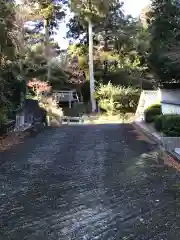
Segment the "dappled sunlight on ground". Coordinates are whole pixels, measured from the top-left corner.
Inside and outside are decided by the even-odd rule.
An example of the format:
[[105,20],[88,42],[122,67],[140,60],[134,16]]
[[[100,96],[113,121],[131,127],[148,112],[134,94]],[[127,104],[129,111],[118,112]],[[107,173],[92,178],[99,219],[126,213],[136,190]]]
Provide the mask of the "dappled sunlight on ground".
[[125,123],[129,123],[133,121],[134,117],[134,115],[132,114],[127,116],[119,115],[121,114],[115,115],[107,115],[97,114],[94,116],[90,116],[85,118],[85,122],[84,123],[101,124],[105,124],[109,123],[110,124]]

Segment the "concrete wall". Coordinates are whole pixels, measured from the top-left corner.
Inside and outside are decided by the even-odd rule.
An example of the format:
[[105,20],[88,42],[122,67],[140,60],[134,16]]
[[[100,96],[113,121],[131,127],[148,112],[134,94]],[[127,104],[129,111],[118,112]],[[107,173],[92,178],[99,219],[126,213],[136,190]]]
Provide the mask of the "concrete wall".
[[162,109],[162,113],[165,114],[180,114],[180,90],[166,90],[162,89],[164,90],[160,90],[160,94]]
[[138,106],[136,112],[136,119],[139,120],[143,120],[144,118],[144,110],[148,107],[153,104],[156,104],[160,102],[160,96],[158,91],[148,90],[150,91],[146,90],[143,90],[141,94]]
[[142,120],[144,116],[144,110],[149,106],[153,104],[159,103],[161,102],[162,109],[162,113],[165,114],[179,114],[180,116],[180,90],[166,90],[162,89],[164,90],[150,91],[143,91],[141,94],[141,95],[136,113],[136,115],[137,119],[141,119]]
[[145,109],[150,106],[150,105],[159,103],[160,101],[159,95],[158,91],[154,91],[150,90],[152,91],[143,91],[144,93],[144,109]]

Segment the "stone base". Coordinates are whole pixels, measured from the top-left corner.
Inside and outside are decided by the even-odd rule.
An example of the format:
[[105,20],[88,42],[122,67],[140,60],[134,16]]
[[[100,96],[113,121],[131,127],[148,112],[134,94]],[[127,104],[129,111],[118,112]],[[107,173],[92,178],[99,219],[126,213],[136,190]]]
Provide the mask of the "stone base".
[[174,150],[176,154],[180,155],[180,148],[175,148],[175,150]]

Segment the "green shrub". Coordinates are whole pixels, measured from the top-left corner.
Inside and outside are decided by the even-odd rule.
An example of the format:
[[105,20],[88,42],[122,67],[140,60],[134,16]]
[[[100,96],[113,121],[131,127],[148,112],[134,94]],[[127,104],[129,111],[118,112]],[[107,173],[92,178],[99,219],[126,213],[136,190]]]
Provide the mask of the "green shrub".
[[156,116],[154,123],[154,126],[157,131],[160,132],[162,131],[162,120],[164,116],[163,115],[160,115]]
[[148,107],[147,109],[154,108],[158,108],[159,109],[160,108],[161,110],[161,105],[157,103],[158,104],[154,104]]
[[171,115],[164,115],[156,117],[155,123],[155,127],[158,131],[162,131],[166,136],[172,137],[176,137],[180,136],[180,115],[177,115],[173,114]]
[[0,127],[7,122],[8,118],[8,108],[7,110],[6,106],[2,106],[1,108],[0,106]]
[[161,111],[161,105],[159,104],[154,104],[156,105],[152,105],[147,108],[144,113],[145,121],[146,122],[150,123],[155,121],[156,118],[159,114],[160,116],[162,112]]
[[168,137],[179,137],[180,135],[180,128],[179,131],[173,131],[175,130],[170,131],[168,130],[164,130],[163,133]]
[[110,83],[106,85],[100,84],[97,88],[95,93],[95,97],[98,102],[101,109],[105,110],[108,114],[123,113],[131,112],[135,112],[139,99],[140,94],[139,90],[135,89],[131,87],[126,88],[121,86],[115,86]]
[[162,119],[162,131],[165,135],[170,136],[180,136],[180,115],[176,115],[175,114],[171,115],[164,115],[164,117]]

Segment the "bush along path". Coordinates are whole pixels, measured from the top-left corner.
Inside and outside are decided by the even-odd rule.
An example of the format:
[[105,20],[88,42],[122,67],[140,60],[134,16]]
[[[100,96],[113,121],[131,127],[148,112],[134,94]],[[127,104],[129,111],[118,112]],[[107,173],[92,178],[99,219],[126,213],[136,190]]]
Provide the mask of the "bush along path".
[[152,123],[154,127],[158,132],[162,132],[166,137],[180,137],[180,115],[174,114],[167,114],[163,115],[162,113],[161,106],[160,104],[154,104],[156,105],[152,105],[145,110],[144,114],[144,118],[146,123]]
[[132,87],[128,87],[116,86],[110,83],[110,82],[106,85],[100,84],[97,88],[95,93],[95,97],[99,104],[99,107],[105,112],[110,115],[114,115],[122,113],[124,114],[127,113],[134,113],[136,110],[138,103],[140,95],[140,91],[139,90]]

